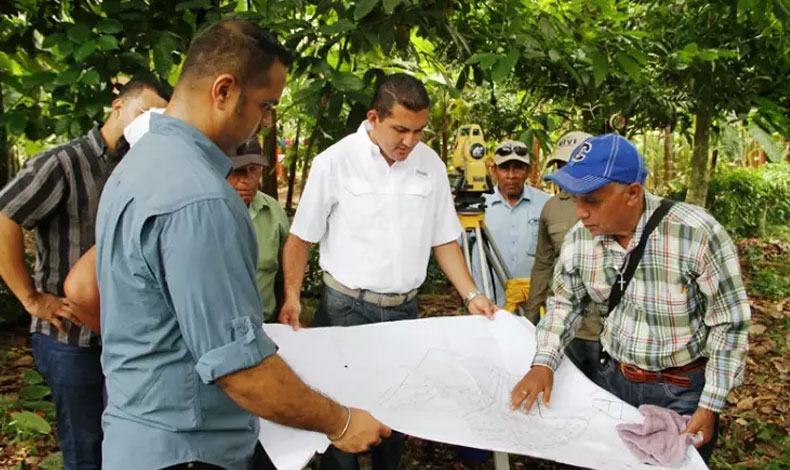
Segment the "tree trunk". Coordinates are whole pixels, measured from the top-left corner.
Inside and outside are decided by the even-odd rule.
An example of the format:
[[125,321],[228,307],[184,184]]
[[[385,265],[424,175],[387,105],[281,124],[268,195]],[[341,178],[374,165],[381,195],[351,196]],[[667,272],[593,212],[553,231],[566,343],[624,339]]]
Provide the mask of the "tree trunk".
[[278,200],[277,169],[278,164],[277,155],[277,110],[272,110],[272,123],[264,140],[263,149],[264,155],[270,164],[268,170],[264,171],[262,186],[260,190]]
[[294,182],[295,184],[298,156],[299,144],[302,121],[298,119],[297,124],[295,139],[293,146],[294,147],[291,158],[289,169],[288,182],[288,186],[285,209],[286,213],[290,215],[293,211],[293,202]]
[[310,135],[307,149],[303,155],[303,162],[299,194],[303,193],[309,175],[309,171],[312,161],[311,155],[317,139],[318,139],[319,123],[317,122]]
[[710,133],[713,115],[713,105],[709,98],[702,98],[697,111],[695,128],[694,145],[689,173],[688,188],[685,202],[704,207],[706,202],[709,181],[708,176],[708,155],[710,140]]
[[[4,187],[11,178],[10,163],[10,156],[11,152],[9,151],[7,131],[5,125],[0,125],[0,188]],[[2,101],[3,90],[2,87],[2,83],[0,80],[0,116],[3,116],[5,111]]]
[[663,143],[664,147],[663,162],[663,168],[664,174],[663,183],[666,185],[671,183],[675,176],[674,153],[674,133],[671,125],[667,125],[664,129],[664,138]]
[[530,165],[529,178],[530,182],[533,187],[538,187],[541,180],[540,175],[541,164],[540,163],[540,157],[541,145],[539,140],[537,137],[533,137],[532,147],[533,157],[532,164]]

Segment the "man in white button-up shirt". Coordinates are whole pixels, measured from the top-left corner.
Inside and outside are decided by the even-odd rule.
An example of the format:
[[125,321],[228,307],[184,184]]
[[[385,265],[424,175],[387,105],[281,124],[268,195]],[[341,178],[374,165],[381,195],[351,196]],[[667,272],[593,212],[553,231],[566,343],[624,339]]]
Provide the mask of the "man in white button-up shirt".
[[[417,289],[424,282],[431,250],[442,269],[464,299],[470,313],[492,316],[497,307],[478,291],[467,269],[457,241],[462,230],[455,211],[445,165],[434,151],[420,141],[423,130],[428,121],[429,99],[422,83],[407,74],[392,74],[381,82],[375,95],[372,108],[356,133],[347,136],[316,157],[283,251],[285,299],[278,321],[299,328],[300,290],[311,244],[320,242],[320,265],[325,274],[322,297],[313,322],[313,326],[349,326],[417,317]],[[396,470],[399,464],[403,436],[394,434],[373,450],[373,470]],[[342,470],[356,468],[356,456],[342,453],[331,447],[322,459],[321,470]]]

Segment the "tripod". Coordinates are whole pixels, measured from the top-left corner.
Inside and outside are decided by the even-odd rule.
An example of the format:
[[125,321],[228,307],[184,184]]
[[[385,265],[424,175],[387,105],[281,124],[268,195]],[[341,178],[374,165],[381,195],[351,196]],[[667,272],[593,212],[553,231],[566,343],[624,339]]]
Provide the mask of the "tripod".
[[[503,258],[494,240],[485,224],[485,212],[482,203],[476,206],[461,203],[456,207],[459,219],[464,230],[462,234],[462,248],[467,268],[474,276],[471,253],[470,240],[470,235],[474,235],[475,241],[478,245],[478,254],[480,258],[480,276],[483,286],[483,293],[491,300],[494,296],[494,288],[493,281],[489,276],[489,266],[491,267],[504,290],[508,280],[512,279],[512,275]],[[508,454],[503,452],[494,452],[494,462],[495,470],[510,470]],[[519,315],[524,315],[523,307],[518,306]]]
[[[470,235],[474,235],[478,250],[480,269],[480,277],[482,284],[483,292],[489,299],[493,299],[495,289],[493,281],[489,275],[492,270],[504,291],[508,280],[513,279],[512,273],[507,266],[497,246],[493,237],[485,224],[485,214],[484,209],[478,206],[462,206],[457,209],[458,216],[464,231],[462,235],[462,248],[467,268],[474,277],[472,258],[471,253]],[[522,316],[526,315],[523,308],[520,304],[517,308],[517,313]]]

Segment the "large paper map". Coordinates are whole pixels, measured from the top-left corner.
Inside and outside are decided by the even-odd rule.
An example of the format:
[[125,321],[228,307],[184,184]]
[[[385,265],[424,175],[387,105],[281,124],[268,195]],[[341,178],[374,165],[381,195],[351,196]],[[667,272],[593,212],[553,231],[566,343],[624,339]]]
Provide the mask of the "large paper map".
[[[528,413],[510,410],[509,391],[527,371],[535,350],[534,327],[522,318],[500,311],[494,321],[479,317],[449,317],[387,323],[345,328],[319,328],[294,331],[283,325],[265,325],[265,331],[279,346],[282,357],[308,384],[346,405],[366,409],[381,421],[396,430],[425,439],[516,454],[523,454],[594,469],[657,470],[665,468],[640,464],[616,435],[615,424],[623,422],[642,422],[642,417],[637,410],[592,383],[566,359],[556,372],[550,407],[539,403]],[[260,440],[280,470],[300,470],[315,452],[323,452],[329,443],[324,435],[280,426],[262,419]],[[680,470],[708,469],[691,446]]]

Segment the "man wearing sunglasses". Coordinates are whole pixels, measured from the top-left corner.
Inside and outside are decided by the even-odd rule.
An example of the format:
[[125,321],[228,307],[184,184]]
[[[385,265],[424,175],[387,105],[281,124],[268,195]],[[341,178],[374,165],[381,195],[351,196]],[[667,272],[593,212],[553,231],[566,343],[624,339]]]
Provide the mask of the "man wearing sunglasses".
[[[529,277],[535,257],[538,233],[538,225],[542,207],[551,196],[541,191],[525,184],[528,176],[531,163],[527,146],[520,141],[505,141],[498,145],[495,151],[493,172],[497,182],[494,192],[486,196],[486,224],[509,269],[515,278]],[[495,279],[495,300],[499,306],[505,305],[505,294],[503,286]],[[472,271],[479,277],[479,269],[476,265]],[[477,260],[479,256],[473,256],[473,260]]]

